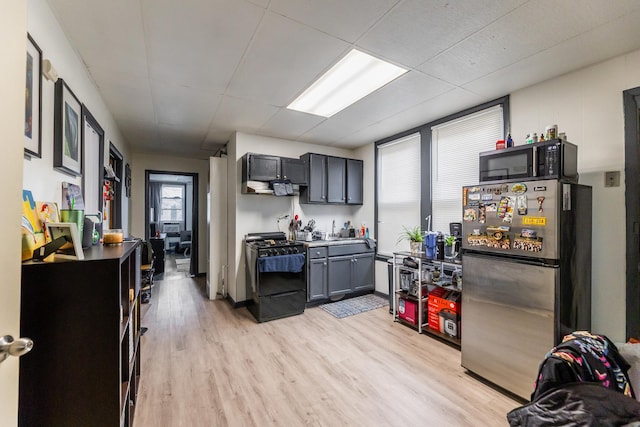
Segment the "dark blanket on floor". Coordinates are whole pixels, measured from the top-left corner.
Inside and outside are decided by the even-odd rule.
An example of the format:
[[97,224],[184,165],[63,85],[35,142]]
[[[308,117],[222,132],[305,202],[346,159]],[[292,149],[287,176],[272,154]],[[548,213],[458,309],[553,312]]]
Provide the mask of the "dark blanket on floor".
[[510,411],[507,416],[510,426],[527,426],[531,427],[544,426],[609,426],[640,425],[640,402],[623,394],[595,383],[572,383],[547,392],[541,395],[534,401]]

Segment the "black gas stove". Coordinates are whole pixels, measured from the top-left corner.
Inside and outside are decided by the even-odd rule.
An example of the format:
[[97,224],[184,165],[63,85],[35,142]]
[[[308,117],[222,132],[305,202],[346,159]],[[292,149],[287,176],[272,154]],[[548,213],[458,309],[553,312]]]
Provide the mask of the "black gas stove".
[[246,236],[245,241],[248,247],[249,248],[257,251],[259,257],[283,255],[296,254],[304,253],[304,245],[299,242],[287,240],[285,234],[280,232],[271,232],[267,233],[251,233]]
[[305,278],[306,264],[304,244],[288,240],[283,232],[268,232],[266,233],[252,233],[245,236],[246,252],[246,298],[247,308],[259,322],[271,320],[303,313],[306,299],[306,283]]

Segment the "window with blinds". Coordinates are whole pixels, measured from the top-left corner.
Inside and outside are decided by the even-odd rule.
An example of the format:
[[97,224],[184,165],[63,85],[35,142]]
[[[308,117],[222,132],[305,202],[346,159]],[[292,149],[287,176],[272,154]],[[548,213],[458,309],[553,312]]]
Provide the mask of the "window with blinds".
[[417,133],[377,146],[377,202],[378,224],[376,237],[379,254],[391,256],[394,251],[409,250],[409,243],[405,241],[397,242],[399,236],[404,227],[411,228],[420,225],[420,207],[421,193],[420,166],[421,135]]
[[478,153],[494,149],[496,141],[504,138],[503,129],[503,109],[501,104],[493,107],[440,124],[431,128],[432,136],[432,168],[431,177],[432,199],[432,230],[449,233],[449,222],[462,222],[462,186],[477,184],[479,175],[478,167]]

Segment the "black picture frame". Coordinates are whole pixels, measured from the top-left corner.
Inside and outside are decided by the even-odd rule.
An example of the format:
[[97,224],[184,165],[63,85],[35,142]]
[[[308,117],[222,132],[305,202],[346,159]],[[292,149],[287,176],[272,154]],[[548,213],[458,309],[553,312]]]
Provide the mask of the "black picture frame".
[[[93,213],[102,212],[103,208],[103,184],[104,154],[104,146],[105,132],[85,104],[82,104],[82,171],[84,171],[82,178],[82,187],[85,204],[89,209],[88,213]],[[91,131],[97,135],[97,146],[88,146],[89,143],[96,140],[86,133]],[[95,208],[96,212],[91,209],[95,200],[96,203]],[[95,175],[91,177],[91,171],[94,171]]]
[[131,195],[131,169],[129,164],[127,163],[125,167],[125,191],[126,197],[130,197]]
[[42,133],[41,129],[42,121],[41,117],[42,113],[42,51],[30,34],[27,34],[26,64],[25,109],[25,121],[24,130],[25,134],[24,145],[24,152],[26,156],[41,158]]
[[73,176],[82,176],[82,143],[81,139],[82,111],[82,105],[76,96],[63,79],[58,79],[55,85],[54,130],[54,169]]

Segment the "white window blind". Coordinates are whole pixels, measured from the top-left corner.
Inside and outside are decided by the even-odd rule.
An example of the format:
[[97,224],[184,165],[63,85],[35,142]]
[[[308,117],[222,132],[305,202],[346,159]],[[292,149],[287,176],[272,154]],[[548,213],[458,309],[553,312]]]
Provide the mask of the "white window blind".
[[162,185],[161,196],[162,196],[161,205],[161,210],[160,221],[183,221],[184,217],[183,213],[184,201],[184,186]]
[[449,222],[462,222],[462,186],[477,184],[479,175],[478,154],[483,151],[494,149],[496,141],[504,138],[503,129],[503,106],[499,105],[432,127],[432,230],[449,233]]
[[420,225],[420,202],[421,198],[420,167],[420,134],[416,133],[406,137],[378,146],[378,174],[377,181],[378,219],[377,237],[378,253],[391,256],[395,251],[409,250],[409,243],[405,241],[396,244],[403,227],[412,228]]

